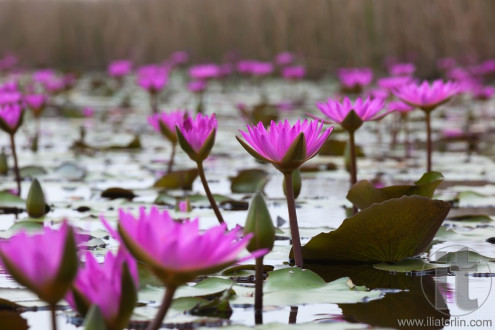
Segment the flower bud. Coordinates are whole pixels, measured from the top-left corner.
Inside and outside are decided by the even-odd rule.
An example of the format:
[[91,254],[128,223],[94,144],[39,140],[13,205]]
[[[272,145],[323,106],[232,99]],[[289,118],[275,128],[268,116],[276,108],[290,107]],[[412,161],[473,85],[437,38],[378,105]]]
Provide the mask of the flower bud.
[[247,247],[247,250],[251,252],[260,249],[266,249],[270,250],[273,248],[275,237],[275,229],[268,209],[261,192],[257,192],[251,201],[244,230],[244,234],[253,233],[254,235]]
[[46,213],[46,204],[44,194],[40,184],[37,179],[34,179],[30,188],[26,202],[26,209],[29,216],[33,218],[39,218],[43,217]]

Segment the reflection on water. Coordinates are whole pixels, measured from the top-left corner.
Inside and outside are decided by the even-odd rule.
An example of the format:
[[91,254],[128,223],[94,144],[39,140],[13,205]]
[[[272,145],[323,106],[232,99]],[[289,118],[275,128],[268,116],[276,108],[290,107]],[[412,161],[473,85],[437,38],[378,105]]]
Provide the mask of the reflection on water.
[[[384,298],[365,303],[345,304],[338,304],[342,311],[342,319],[348,322],[363,323],[373,326],[397,328],[408,328],[398,325],[398,319],[423,319],[426,324],[432,320],[447,321],[450,317],[449,309],[443,298],[440,291],[431,275],[415,276],[402,273],[391,273],[373,269],[371,265],[317,265],[306,265],[307,268],[317,273],[328,282],[343,277],[349,277],[355,285],[364,286],[370,289],[397,289],[402,291],[391,293],[387,293]],[[434,308],[429,301],[435,301],[436,297],[439,309]],[[422,328],[439,329],[443,327],[433,325]]]

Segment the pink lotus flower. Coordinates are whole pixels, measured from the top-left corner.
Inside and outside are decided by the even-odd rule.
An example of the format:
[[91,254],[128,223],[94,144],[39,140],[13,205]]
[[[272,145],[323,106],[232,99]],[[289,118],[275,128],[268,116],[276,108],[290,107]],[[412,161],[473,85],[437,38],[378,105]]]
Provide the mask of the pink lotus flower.
[[290,64],[294,62],[295,58],[294,54],[290,52],[282,52],[277,55],[275,59],[275,63],[280,66],[285,66]]
[[446,102],[459,92],[459,85],[450,81],[445,83],[440,80],[436,80],[431,85],[426,81],[425,81],[419,85],[415,84],[409,84],[399,88],[395,92],[396,96],[406,103],[410,104],[412,106],[417,107],[427,112]]
[[480,84],[476,84],[471,87],[470,91],[473,97],[478,100],[489,100],[495,93],[495,87],[489,86],[484,86]]
[[180,145],[185,152],[195,161],[203,161],[209,154],[214,142],[217,126],[217,120],[215,114],[210,116],[199,113],[194,119],[190,117],[186,118],[179,124],[177,124],[176,129]]
[[19,93],[19,88],[18,83],[16,80],[12,80],[6,82],[1,85],[0,86],[0,92],[3,93]]
[[2,242],[0,246],[0,258],[3,265],[6,269],[14,278],[18,282],[37,294],[39,298],[53,306],[64,297],[72,282],[76,274],[78,263],[74,236],[72,228],[64,221],[59,230],[55,230],[45,227],[42,234],[38,234],[31,236],[24,232],[20,232],[6,241]]
[[305,74],[305,68],[302,66],[292,66],[290,67],[286,67],[282,70],[282,74],[285,79],[292,80],[299,80],[303,78]]
[[187,84],[189,90],[194,93],[199,93],[204,92],[207,86],[207,84],[205,80],[195,80],[190,82]]
[[32,76],[33,81],[43,84],[48,81],[56,77],[56,74],[54,70],[50,69],[40,69],[42,70],[35,71]]
[[396,64],[392,64],[389,68],[389,73],[393,76],[409,76],[413,74],[416,69],[416,66],[412,63],[394,63]]
[[47,101],[47,97],[43,94],[29,94],[24,96],[24,99],[28,107],[32,110],[35,115],[39,116],[41,113]]
[[108,74],[112,77],[119,78],[129,74],[131,72],[132,68],[132,62],[129,60],[117,60],[112,62],[111,62],[108,67]]
[[364,100],[361,98],[357,98],[353,104],[348,97],[345,97],[342,102],[336,101],[329,98],[326,103],[318,102],[316,104],[320,111],[325,115],[333,122],[342,124],[352,110],[362,121],[368,121],[379,120],[390,112],[380,113],[380,112],[384,107],[384,103],[383,99],[372,99],[368,98]]
[[189,53],[186,51],[176,51],[169,56],[169,62],[174,66],[186,64],[189,60]]
[[3,91],[1,92],[0,93],[0,105],[11,104],[19,104],[22,100],[22,95],[20,92],[16,91]]
[[169,70],[165,67],[154,65],[149,65],[140,68],[138,72],[138,85],[145,89],[151,93],[157,93],[163,89],[166,85],[168,81],[168,76]]
[[356,91],[360,91],[364,87],[370,84],[373,78],[373,74],[370,68],[342,68],[338,70],[338,75],[341,84],[345,90]]
[[174,221],[167,211],[160,212],[157,207],[152,207],[148,214],[145,209],[141,207],[138,219],[123,210],[119,210],[119,219],[118,230],[121,238],[131,253],[140,261],[147,265],[166,286],[177,286],[192,280],[199,275],[205,275],[213,273],[228,266],[266,253],[266,251],[258,251],[245,259],[239,259],[238,255],[244,250],[252,236],[248,235],[240,238],[241,230],[239,226],[226,234],[224,224],[213,227],[202,233],[199,229],[199,218],[181,223]]
[[376,88],[374,89],[368,90],[366,93],[366,95],[373,99],[387,99],[390,95],[388,89]]
[[[323,124],[316,120],[310,121],[306,120],[302,121],[298,120],[295,125],[291,126],[287,120],[277,123],[272,121],[268,130],[264,127],[261,121],[256,126],[252,125],[247,126],[248,132],[239,131],[247,142],[242,141],[239,137],[236,137],[241,144],[251,155],[260,160],[272,163],[276,168],[283,172],[292,171],[316,155],[333,130],[333,126],[322,132]],[[303,146],[304,154],[294,154],[294,145],[300,143],[301,135],[304,142]]]
[[214,64],[201,64],[203,65],[198,65],[194,66],[189,69],[189,73],[192,78],[198,80],[206,80],[216,78],[218,77],[220,73],[220,69],[218,65]]
[[397,112],[406,113],[411,111],[415,109],[415,108],[406,103],[405,103],[401,101],[392,101],[387,104],[387,108],[390,110],[396,111]]
[[250,60],[242,60],[238,62],[236,67],[238,72],[242,74],[248,74],[251,72],[251,68],[252,64],[256,61]]
[[23,110],[21,106],[17,103],[9,103],[7,104],[0,104],[0,128],[6,132],[10,134],[14,134],[22,123],[22,118]]
[[184,117],[187,116],[187,112],[183,110],[179,110],[168,113],[164,112],[152,115],[148,117],[148,121],[155,131],[162,134],[175,144],[176,140],[177,142],[176,125],[180,125],[184,121]]
[[251,64],[250,68],[249,73],[254,76],[265,76],[270,74],[274,71],[273,64],[269,62],[252,61]]
[[398,76],[394,77],[386,77],[378,79],[378,86],[381,88],[391,90],[398,88],[412,82],[412,78],[408,76]]
[[95,305],[99,307],[108,329],[124,329],[127,325],[137,300],[137,290],[139,286],[138,274],[136,261],[132,258],[126,250],[120,249],[116,255],[108,252],[103,263],[99,264],[91,252],[86,252],[85,257],[85,267],[79,270],[71,291],[66,297],[66,299],[71,307],[79,312],[83,316],[85,317],[91,305]]
[[60,92],[66,88],[66,83],[64,79],[63,78],[54,76],[54,77],[48,79],[42,83],[45,89],[49,92],[53,94],[56,94]]

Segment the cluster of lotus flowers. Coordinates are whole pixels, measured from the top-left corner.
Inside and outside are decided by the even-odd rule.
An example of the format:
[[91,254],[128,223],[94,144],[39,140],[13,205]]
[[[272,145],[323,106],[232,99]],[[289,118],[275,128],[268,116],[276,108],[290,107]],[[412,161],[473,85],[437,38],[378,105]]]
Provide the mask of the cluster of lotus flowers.
[[[201,233],[199,229],[198,219],[182,222],[175,221],[166,211],[140,209],[138,217],[124,210],[119,211],[118,230],[113,229],[103,218],[104,224],[114,238],[121,242],[117,254],[108,253],[103,263],[99,264],[91,253],[79,253],[76,247],[80,237],[66,221],[56,230],[45,228],[43,233],[32,236],[22,232],[0,244],[0,259],[3,266],[17,281],[34,292],[53,308],[62,299],[66,299],[72,307],[85,316],[93,304],[99,308],[109,329],[120,329],[126,326],[136,303],[138,282],[136,261],[146,265],[168,288],[162,306],[150,328],[156,329],[160,326],[176,289],[200,275],[206,275],[247,259],[239,256],[249,244],[253,234],[237,228],[229,231],[208,187],[202,164],[213,148],[218,125],[216,115],[192,114],[184,110],[158,113],[156,102],[152,107],[155,113],[148,117],[149,124],[173,144],[168,171],[172,170],[176,144],[196,163],[206,193],[220,224]],[[267,127],[261,123],[248,125],[237,138],[242,147],[251,155],[260,161],[270,163],[284,175],[290,225],[296,266],[303,267],[292,181],[292,174],[311,158],[315,157],[332,132],[333,127],[325,127],[326,123],[338,124],[348,132],[351,149],[351,185],[357,182],[354,134],[365,122],[378,120],[392,112],[406,113],[417,108],[425,112],[428,132],[428,170],[431,166],[430,113],[459,93],[469,91],[477,98],[482,94],[485,99],[493,94],[477,76],[495,72],[495,66],[490,62],[483,65],[484,70],[467,70],[463,76],[453,68],[448,68],[452,81],[418,81],[412,77],[416,67],[410,63],[393,63],[388,66],[391,76],[378,79],[378,89],[367,88],[374,78],[370,68],[345,68],[338,72],[343,92],[361,93],[360,98],[336,97],[316,104],[323,118],[301,119],[293,124],[286,120],[270,123]],[[52,97],[75,82],[72,76],[60,76],[49,69],[32,74],[32,83],[22,91],[16,82],[0,85],[0,127],[11,137],[12,151],[15,158],[14,136],[22,122],[24,110],[30,107],[37,118]],[[295,55],[283,52],[272,62],[239,60],[221,64],[207,64],[191,66],[188,71],[190,78],[187,88],[196,93],[203,93],[210,79],[219,79],[234,72],[255,77],[265,77],[277,72],[287,79],[299,81],[305,74],[304,66],[294,65]],[[143,66],[136,71],[137,83],[155,97],[166,85],[171,68],[184,66],[189,60],[187,52],[178,52],[171,55],[165,64]],[[108,74],[117,80],[131,74],[133,65],[128,59],[110,63]],[[251,254],[246,258],[261,258],[271,247],[267,244],[249,248]],[[453,77],[454,71],[465,80]],[[80,268],[80,258],[84,259],[84,267]]]

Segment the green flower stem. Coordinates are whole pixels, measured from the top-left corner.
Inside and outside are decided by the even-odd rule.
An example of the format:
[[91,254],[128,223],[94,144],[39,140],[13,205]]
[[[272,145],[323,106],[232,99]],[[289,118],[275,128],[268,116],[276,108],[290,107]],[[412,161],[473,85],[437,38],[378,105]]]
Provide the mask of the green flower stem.
[[263,267],[263,257],[258,257],[260,258],[256,258],[255,275],[255,324],[263,324],[263,284],[264,280]]
[[163,298],[162,303],[157,314],[152,322],[148,325],[147,330],[158,330],[161,326],[167,312],[172,302],[174,294],[177,288],[174,286],[167,286],[166,289],[165,294]]
[[17,188],[18,192],[17,195],[20,196],[21,194],[21,181],[19,168],[18,164],[18,160],[16,151],[16,147],[15,143],[14,134],[10,134],[10,140],[11,144],[12,154],[14,161],[14,170],[17,184]]
[[427,172],[430,172],[432,167],[432,150],[431,131],[431,120],[430,111],[425,111],[426,118],[425,116],[427,135]]
[[294,194],[293,187],[292,172],[288,173],[284,173],[287,203],[288,205],[289,221],[290,225],[293,248],[295,262],[296,266],[302,268],[303,266],[303,262],[301,245],[296,211]]
[[168,164],[167,171],[166,173],[168,174],[172,172],[176,150],[176,142],[172,143],[172,150],[170,156],[170,158]]
[[197,164],[199,175],[201,179],[204,189],[210,204],[220,224],[224,224],[224,220],[209,188],[205,175],[203,166],[202,161],[198,161]]
[[52,305],[50,306],[51,318],[52,326],[52,330],[57,330],[56,312],[56,305]]

